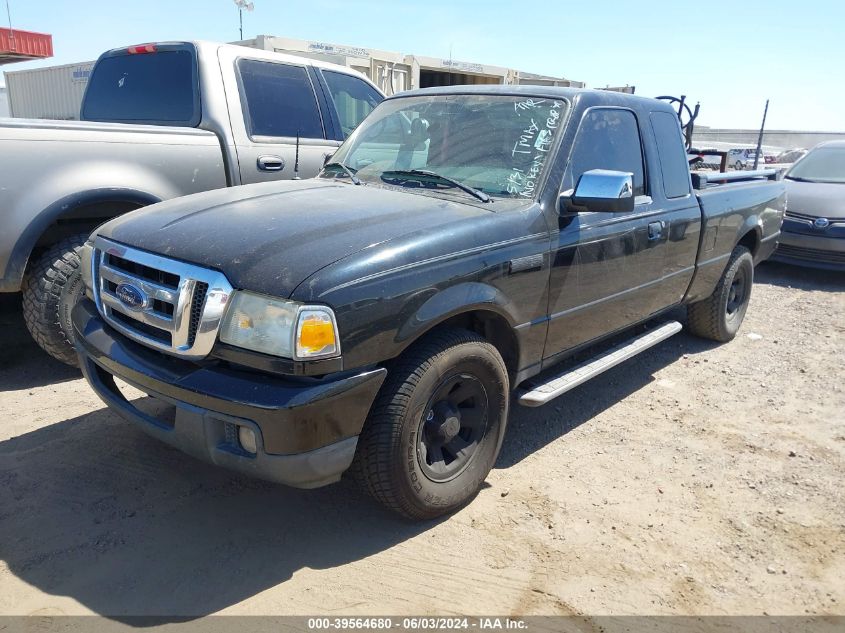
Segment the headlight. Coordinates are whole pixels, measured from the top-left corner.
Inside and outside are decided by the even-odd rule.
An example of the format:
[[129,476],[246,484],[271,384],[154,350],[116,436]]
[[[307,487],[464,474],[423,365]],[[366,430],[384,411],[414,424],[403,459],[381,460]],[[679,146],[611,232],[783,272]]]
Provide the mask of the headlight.
[[240,291],[234,293],[221,326],[220,339],[224,343],[272,355],[300,360],[321,359],[340,355],[340,345],[334,313],[330,308],[323,306],[303,305],[295,302],[277,299],[247,292]]
[[80,274],[84,283],[85,293],[89,298],[93,299],[93,272],[92,268],[93,246],[91,242],[86,241],[80,249],[78,254],[80,258]]

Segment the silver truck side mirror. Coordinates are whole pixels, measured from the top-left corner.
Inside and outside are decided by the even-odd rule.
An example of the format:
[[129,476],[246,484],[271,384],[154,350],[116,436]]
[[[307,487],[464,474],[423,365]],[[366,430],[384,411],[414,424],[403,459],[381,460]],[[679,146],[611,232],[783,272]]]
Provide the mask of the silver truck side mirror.
[[586,211],[601,212],[628,212],[633,211],[635,204],[635,198],[633,192],[633,173],[608,170],[596,169],[587,171],[581,175],[574,190],[568,190],[560,194],[559,201],[559,210],[570,212]]

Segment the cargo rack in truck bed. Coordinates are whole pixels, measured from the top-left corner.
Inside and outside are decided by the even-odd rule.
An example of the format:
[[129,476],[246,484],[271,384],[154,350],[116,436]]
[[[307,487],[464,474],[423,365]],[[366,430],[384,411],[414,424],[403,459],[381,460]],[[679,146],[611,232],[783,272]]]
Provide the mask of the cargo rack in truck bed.
[[754,180],[777,180],[778,174],[778,170],[768,169],[763,170],[727,172],[692,172],[691,175],[693,187],[697,190],[705,189],[709,186],[729,183],[742,182]]

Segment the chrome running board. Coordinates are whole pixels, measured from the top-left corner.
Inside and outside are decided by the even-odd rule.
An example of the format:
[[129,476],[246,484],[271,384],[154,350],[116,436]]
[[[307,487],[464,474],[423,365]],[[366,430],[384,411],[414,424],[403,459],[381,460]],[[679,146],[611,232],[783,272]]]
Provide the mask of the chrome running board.
[[639,336],[629,340],[573,368],[539,383],[534,380],[528,380],[528,389],[519,389],[518,402],[524,406],[535,407],[540,406],[580,385],[590,379],[635,356],[681,331],[682,325],[677,321],[669,321]]

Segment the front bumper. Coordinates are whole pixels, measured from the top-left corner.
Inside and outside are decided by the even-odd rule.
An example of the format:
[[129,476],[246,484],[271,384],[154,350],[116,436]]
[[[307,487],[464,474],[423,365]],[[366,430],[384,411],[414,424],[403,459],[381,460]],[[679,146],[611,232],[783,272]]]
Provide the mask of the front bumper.
[[785,221],[781,236],[779,246],[772,256],[771,260],[797,265],[832,270],[845,270],[845,237],[832,237],[821,234],[817,235],[790,231]]
[[[109,327],[102,319],[91,300],[85,299],[73,309],[72,317],[80,366],[91,387],[110,408],[152,436],[200,459],[256,477],[301,488],[313,488],[337,481],[352,462],[357,444],[357,438],[387,371],[382,368],[321,378],[289,378],[235,368],[219,363],[204,366],[164,355],[133,342]],[[115,376],[150,396],[164,413],[149,414],[148,407],[127,400],[115,385]],[[238,426],[246,426],[255,433],[258,451],[253,455],[242,448],[238,440]]]

